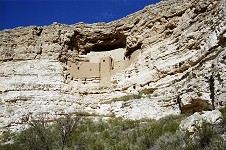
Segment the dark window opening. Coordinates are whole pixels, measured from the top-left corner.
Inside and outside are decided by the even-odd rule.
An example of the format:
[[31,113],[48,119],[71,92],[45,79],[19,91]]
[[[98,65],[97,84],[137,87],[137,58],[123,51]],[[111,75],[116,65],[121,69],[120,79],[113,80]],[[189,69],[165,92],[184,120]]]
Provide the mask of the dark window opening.
[[105,62],[105,60],[102,61]]
[[89,70],[92,71],[92,69]]
[[136,89],[136,86],[134,84],[133,89]]
[[81,67],[77,67],[78,71],[80,68]]

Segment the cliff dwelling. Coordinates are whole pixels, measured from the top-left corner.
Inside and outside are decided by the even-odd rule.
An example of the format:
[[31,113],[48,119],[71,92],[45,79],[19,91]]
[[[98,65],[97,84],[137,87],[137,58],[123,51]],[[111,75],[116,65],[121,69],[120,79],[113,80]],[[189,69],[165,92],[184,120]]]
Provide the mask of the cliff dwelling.
[[92,51],[86,55],[82,55],[79,57],[83,57],[85,61],[81,61],[77,63],[74,63],[70,61],[66,62],[69,68],[70,73],[70,77],[74,79],[75,80],[80,79],[85,80],[93,78],[99,80],[100,86],[110,86],[111,84],[111,76],[117,73],[122,71],[130,65],[137,57],[140,53],[140,51],[138,50],[132,53],[130,57],[129,58],[124,55],[127,49],[123,48],[119,48],[114,50],[108,51]]

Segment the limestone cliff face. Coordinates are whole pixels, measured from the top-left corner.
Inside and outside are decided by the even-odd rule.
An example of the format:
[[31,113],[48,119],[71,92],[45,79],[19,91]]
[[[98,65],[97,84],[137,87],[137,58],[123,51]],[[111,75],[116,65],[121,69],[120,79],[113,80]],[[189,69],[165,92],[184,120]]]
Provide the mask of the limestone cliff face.
[[[188,111],[192,112],[202,109],[215,109],[226,104],[226,24],[225,17],[226,13],[225,0],[165,0],[155,5],[147,6],[142,10],[119,20],[105,24],[105,23],[88,24],[80,23],[73,25],[66,25],[55,23],[49,26],[38,27],[32,26],[0,31],[0,126],[1,130],[7,127],[15,130],[21,122],[22,115],[31,114],[46,113],[53,117],[67,113],[88,113],[92,115],[113,116],[132,119],[149,118],[158,118],[171,114],[177,114]],[[99,79],[93,78],[72,78],[68,64],[71,63],[78,64],[82,62],[87,62],[87,56],[92,52],[114,51],[122,48],[125,52],[122,57],[129,60],[131,56],[139,50],[140,54],[124,68],[110,75],[110,86],[100,86]]]

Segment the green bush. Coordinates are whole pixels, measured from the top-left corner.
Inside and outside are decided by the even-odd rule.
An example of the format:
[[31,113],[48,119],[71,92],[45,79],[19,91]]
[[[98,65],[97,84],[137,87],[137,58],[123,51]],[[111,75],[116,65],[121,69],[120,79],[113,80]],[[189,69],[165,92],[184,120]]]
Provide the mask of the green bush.
[[155,90],[156,92],[157,88],[148,88],[146,89],[145,89],[141,91],[140,90],[140,94],[145,94],[146,95],[153,94]]
[[202,126],[199,128],[198,128],[197,132],[193,135],[192,136],[188,133],[183,132],[179,131],[175,133],[166,132],[156,140],[156,141],[151,149],[152,150],[164,149],[165,150],[211,150],[215,149],[218,150],[222,150],[226,149],[226,145],[223,141],[223,140],[214,130],[213,125],[209,124],[204,122]]
[[223,108],[219,110],[221,111],[223,117],[222,120],[223,118],[222,123],[225,127],[226,125],[226,107]]
[[131,95],[126,95],[121,97],[115,98],[112,99],[113,102],[120,101],[128,101],[134,99],[141,99],[142,98],[142,94],[135,94]]
[[68,116],[58,120],[54,123],[48,124],[41,122],[37,122],[29,128],[15,135],[11,135],[10,133],[6,133],[1,143],[7,142],[8,139],[14,141],[13,143],[1,144],[0,149],[9,150],[14,149],[23,150],[30,149],[38,150],[73,149],[111,150],[122,150],[131,149],[135,150],[158,149],[188,150],[215,149],[224,149],[225,145],[220,137],[216,133],[212,126],[209,124],[203,124],[203,125],[192,138],[189,134],[178,131],[181,120],[185,118],[185,115],[179,115],[175,116],[171,115],[158,120],[143,120],[137,121],[117,119],[101,120],[96,121],[86,118],[80,118]]
[[183,149],[186,145],[186,141],[187,137],[185,133],[183,132],[179,132],[173,133],[167,132],[165,133],[157,139],[152,148],[150,149],[153,150],[158,150],[162,149],[167,150],[179,150]]

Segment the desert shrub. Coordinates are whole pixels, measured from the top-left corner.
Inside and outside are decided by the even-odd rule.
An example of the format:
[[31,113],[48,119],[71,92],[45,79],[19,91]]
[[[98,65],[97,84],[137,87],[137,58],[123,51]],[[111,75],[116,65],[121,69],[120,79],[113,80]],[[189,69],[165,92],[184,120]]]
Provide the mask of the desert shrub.
[[15,139],[15,145],[18,145],[18,148],[16,149],[26,150],[35,149],[39,150],[40,149],[49,150],[53,148],[52,145],[53,147],[54,139],[55,141],[54,135],[51,134],[51,132],[50,128],[45,128],[45,130],[42,126],[36,125],[38,126],[32,127],[30,128],[18,134],[18,135]]
[[196,141],[195,142],[197,146],[197,149],[203,149],[207,150],[214,149],[224,149],[226,148],[226,144],[223,141],[222,137],[218,134],[217,133],[215,129],[214,131],[214,125],[210,124],[211,123],[204,122],[200,128],[199,127],[197,133],[196,137]]
[[142,94],[135,94],[131,95],[126,95],[121,97],[115,98],[112,99],[113,102],[118,101],[126,101],[134,99],[141,99],[142,98]]
[[215,149],[218,150],[222,150],[226,148],[226,144],[224,143],[222,138],[214,129],[214,125],[211,124],[204,121],[201,127],[198,127],[196,132],[192,137],[192,139],[190,135],[186,142],[186,147],[185,147],[182,149],[188,150],[192,149],[197,150],[211,150]]
[[149,94],[153,94],[155,90],[156,92],[157,88],[147,88],[145,89],[141,91],[140,90],[140,94],[144,94],[148,95]]
[[207,146],[209,146],[209,143],[210,145],[212,139],[214,138],[215,134],[214,135],[213,125],[212,125],[208,123],[204,122],[201,128],[199,129],[198,130],[198,135],[199,139],[198,137],[198,142],[201,148],[203,148]]
[[17,148],[15,147],[13,147],[11,143],[14,141],[12,141],[15,137],[15,133],[11,133],[10,131],[6,131],[1,135],[0,146],[0,150],[13,150]]
[[11,139],[14,139],[12,138],[16,135],[15,134],[10,132],[11,131],[4,131],[0,138],[1,138],[1,141],[0,142],[3,143],[11,141]]
[[179,150],[183,149],[186,145],[187,135],[183,132],[179,132],[173,133],[167,132],[165,133],[156,140],[156,141],[151,149],[152,150],[158,150],[162,149],[167,150]]
[[137,143],[137,137],[139,136],[136,128],[140,127],[139,126],[138,121],[130,121],[132,120],[123,121],[120,119],[111,119],[107,121],[99,120],[101,121],[93,121],[89,119],[85,119],[80,122],[79,128],[77,128],[77,131],[73,133],[70,140],[77,149],[125,149],[125,148],[129,149],[133,147],[136,147]]
[[[62,119],[57,120],[56,123],[48,123],[44,115],[39,115],[42,117],[40,117],[36,120],[30,116],[26,116],[27,119],[25,120],[30,127],[28,129],[24,130],[12,137],[13,142],[9,144],[4,144],[8,142],[2,143],[0,149],[8,149],[27,150],[44,150],[61,149],[65,149],[66,145],[67,145],[67,141],[70,136],[70,134],[74,131],[77,126],[77,120],[68,116]],[[6,141],[8,140],[7,139],[3,137]]]
[[222,114],[222,118],[223,116],[222,120],[223,118],[222,123],[226,128],[226,107],[225,107],[221,109],[220,110]]
[[150,148],[155,144],[156,140],[166,132],[174,134],[179,128],[179,124],[182,119],[185,116],[181,115],[175,116],[171,115],[166,117],[165,117],[157,121],[153,122],[149,125],[143,127],[139,130],[142,132],[142,136],[140,138],[140,142],[144,144],[140,145],[143,146],[145,150],[145,148]]
[[[41,149],[45,150],[54,149],[55,147],[55,137],[56,137],[53,132],[52,133],[50,128],[46,128],[44,129],[40,126],[38,125],[34,127],[31,127],[14,135],[15,136],[11,137],[11,140],[7,142],[1,143],[0,148],[0,149],[5,150],[15,150],[13,149],[20,150],[37,150]],[[7,139],[3,139],[3,141],[7,141]]]
[[68,142],[69,138],[74,131],[75,133],[75,131],[78,126],[80,118],[79,117],[73,118],[69,115],[66,116],[66,117],[62,119],[58,119],[56,124],[54,125],[57,127],[53,128],[57,131],[55,132],[58,133],[60,146],[62,150],[66,147]]
[[71,149],[92,149],[96,150],[103,149],[147,149],[151,147],[158,138],[160,136],[166,131],[169,132],[175,132],[178,128],[178,116],[176,117],[171,116],[164,119],[160,119],[159,121],[149,120],[138,121],[115,119],[110,119],[106,121],[102,120],[96,121],[89,119],[85,119],[74,120],[68,116],[66,118],[59,120],[54,124],[50,126],[45,126],[41,123],[30,127],[29,129],[25,130],[18,134],[14,140],[14,144],[11,144],[11,147],[16,146],[20,147],[18,149]]
[[154,144],[151,148],[151,150],[156,150],[160,149],[169,150],[209,150],[217,149],[215,150],[222,150],[226,148],[226,146],[221,137],[215,132],[212,124],[209,124],[204,122],[202,126],[196,130],[198,131],[193,135],[192,135],[189,133],[182,132],[178,131],[174,133],[175,132],[166,132],[156,140]]
[[[73,149],[112,150],[131,149],[135,150],[158,149],[193,150],[213,148],[224,149],[224,144],[221,138],[219,138],[213,129],[209,124],[204,124],[203,127],[199,128],[196,134],[191,139],[189,134],[183,133],[178,131],[181,120],[185,118],[185,115],[181,115],[175,116],[171,115],[155,121],[156,120],[143,120],[137,121],[117,119],[101,120],[94,120],[86,118],[79,119],[68,116],[55,122],[50,125],[37,124],[37,126],[32,126],[16,135],[9,138],[9,133],[5,134],[5,139],[13,139],[14,143],[10,143],[1,145],[0,149],[32,149],[37,150],[41,149],[43,150],[50,149],[48,150],[57,149]],[[44,140],[39,132],[43,133]]]

